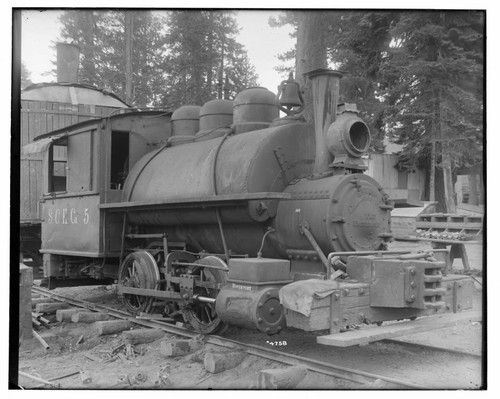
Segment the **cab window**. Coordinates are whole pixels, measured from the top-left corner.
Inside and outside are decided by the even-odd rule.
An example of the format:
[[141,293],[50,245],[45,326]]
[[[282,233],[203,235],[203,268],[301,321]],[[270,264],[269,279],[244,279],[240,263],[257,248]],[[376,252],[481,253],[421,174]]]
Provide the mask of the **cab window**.
[[67,146],[63,144],[55,144],[50,147],[49,152],[49,174],[48,184],[49,186],[47,191],[51,193],[58,192],[67,192]]
[[112,131],[111,144],[111,156],[110,179],[110,189],[115,190],[121,190],[128,174],[129,166],[129,132],[121,131]]

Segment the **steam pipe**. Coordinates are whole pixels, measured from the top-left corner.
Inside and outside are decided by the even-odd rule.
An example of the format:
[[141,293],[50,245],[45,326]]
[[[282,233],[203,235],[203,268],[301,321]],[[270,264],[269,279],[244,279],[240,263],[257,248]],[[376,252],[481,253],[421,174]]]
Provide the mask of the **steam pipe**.
[[333,161],[333,156],[328,149],[326,141],[326,136],[329,126],[335,121],[337,108],[339,97],[339,81],[342,76],[342,72],[326,69],[317,69],[304,74],[311,79],[312,83],[313,113],[314,117],[316,152],[313,174],[318,174],[325,172],[329,169],[328,165]]

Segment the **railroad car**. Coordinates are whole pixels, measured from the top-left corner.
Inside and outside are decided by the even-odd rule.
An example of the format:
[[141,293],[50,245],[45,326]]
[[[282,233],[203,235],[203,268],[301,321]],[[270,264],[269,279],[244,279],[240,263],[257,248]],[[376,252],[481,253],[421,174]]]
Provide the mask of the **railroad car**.
[[[171,114],[135,112],[78,124],[38,138],[46,146],[42,235],[43,270],[50,286],[108,278],[116,280],[118,292],[130,312],[160,312],[171,317],[180,317],[200,333],[217,333],[229,323],[256,329],[268,334],[279,333],[286,325],[306,330],[328,329],[333,333],[356,323],[374,323],[471,308],[470,286],[464,290],[460,277],[442,276],[443,262],[436,261],[430,254],[406,255],[385,251],[391,238],[390,215],[393,203],[374,179],[364,174],[363,155],[370,146],[370,131],[353,104],[339,104],[340,72],[319,69],[310,73],[314,106],[314,127],[301,117],[302,100],[294,80],[283,81],[278,96],[263,88],[248,88],[231,100],[214,100],[201,106],[185,105]],[[53,151],[58,146],[68,146],[67,176],[64,183],[57,180]],[[279,109],[288,114],[280,119]]]
[[[126,103],[112,93],[87,85],[77,83],[77,74],[79,50],[77,46],[65,43],[57,43],[58,60],[57,73],[57,83],[47,83],[33,84],[22,91],[20,108],[21,116],[20,142],[23,147],[32,142],[38,136],[90,119],[98,119],[129,107]],[[23,153],[21,157],[20,172],[20,251],[23,257],[32,259],[35,265],[42,266],[42,260],[39,251],[41,244],[41,223],[39,210],[40,202],[43,192],[41,184],[42,178],[42,157],[40,153]],[[56,165],[56,172],[62,179],[66,172],[64,168],[67,161],[67,155],[63,147],[54,151],[53,157],[60,162]]]

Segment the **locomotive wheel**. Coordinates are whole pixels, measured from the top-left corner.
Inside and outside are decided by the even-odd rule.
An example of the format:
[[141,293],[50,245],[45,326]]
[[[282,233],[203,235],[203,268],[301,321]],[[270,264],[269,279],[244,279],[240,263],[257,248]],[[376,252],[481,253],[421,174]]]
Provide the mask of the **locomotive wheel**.
[[[156,262],[151,254],[145,251],[137,251],[128,255],[122,263],[119,270],[118,278],[119,284],[128,287],[152,289],[157,289],[160,278],[159,271]],[[129,294],[123,294],[123,300],[125,305],[130,312],[137,314],[140,312],[147,312],[152,308],[153,298],[144,296]]]
[[[215,310],[215,304],[203,302],[194,302],[182,311],[186,320],[195,330],[203,334],[211,334],[222,333],[228,326],[220,320]],[[193,275],[199,275],[203,281],[208,281],[218,283],[225,283],[227,272],[223,270],[201,267],[195,267],[192,272]],[[208,256],[208,257],[198,260],[195,263],[227,268],[225,262],[214,256]],[[204,287],[196,287],[194,294],[215,299],[220,290]]]

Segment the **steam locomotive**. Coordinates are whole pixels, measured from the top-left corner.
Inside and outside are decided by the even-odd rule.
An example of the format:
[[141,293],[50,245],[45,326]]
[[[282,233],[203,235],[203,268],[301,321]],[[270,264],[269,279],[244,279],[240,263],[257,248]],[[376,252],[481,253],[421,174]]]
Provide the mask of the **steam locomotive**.
[[[85,122],[38,137],[35,143],[45,150],[45,193],[42,200],[42,246],[44,273],[50,287],[115,280],[119,294],[130,312],[161,312],[172,317],[179,316],[201,333],[217,333],[229,323],[256,329],[268,334],[279,333],[286,325],[306,330],[330,329],[333,333],[348,325],[414,317],[452,310],[462,310],[472,307],[469,290],[445,289],[444,285],[462,278],[441,274],[444,263],[431,258],[407,257],[384,251],[391,238],[390,212],[394,205],[376,180],[364,174],[363,156],[370,146],[370,133],[353,104],[339,104],[339,71],[317,70],[310,73],[314,103],[314,128],[300,116],[302,100],[292,78],[282,83],[278,96],[261,87],[246,89],[233,100],[213,100],[202,106],[183,106],[171,113],[156,111],[128,113]],[[57,146],[67,146],[67,172],[64,182],[54,175],[53,152]],[[279,119],[279,109],[288,115]]]

